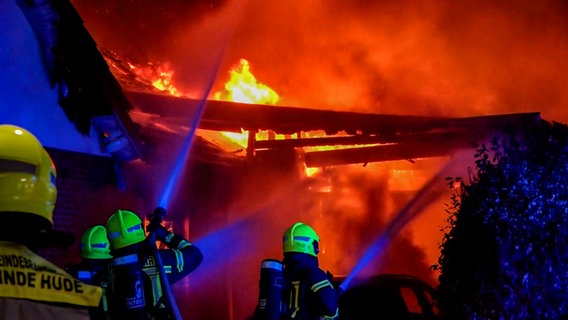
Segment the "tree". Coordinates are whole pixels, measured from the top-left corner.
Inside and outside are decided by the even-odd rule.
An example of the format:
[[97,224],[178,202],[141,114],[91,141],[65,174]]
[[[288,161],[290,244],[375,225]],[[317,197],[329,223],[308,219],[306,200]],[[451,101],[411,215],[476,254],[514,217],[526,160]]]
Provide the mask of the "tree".
[[568,172],[568,129],[565,125],[541,121],[536,125],[510,128],[502,135],[491,140],[488,144],[476,145],[475,170],[471,170],[468,182],[461,178],[447,178],[451,186],[459,185],[448,206],[448,223],[441,246],[441,255],[435,268],[440,271],[438,292],[436,298],[442,319],[558,319],[568,316]]

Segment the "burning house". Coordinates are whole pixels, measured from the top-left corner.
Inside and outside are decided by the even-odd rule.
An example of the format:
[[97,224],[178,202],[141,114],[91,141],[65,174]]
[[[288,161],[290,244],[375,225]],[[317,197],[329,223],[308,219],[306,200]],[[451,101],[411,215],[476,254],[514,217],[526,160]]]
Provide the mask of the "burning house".
[[[375,42],[365,47],[375,25],[361,26],[368,19],[360,3],[347,13],[362,19],[345,20],[345,29],[361,31],[350,38],[329,23],[329,34],[313,25],[343,8],[337,1],[322,9],[314,3],[283,10],[280,6],[254,2],[223,1],[194,4],[177,1],[159,5],[152,1],[135,1],[128,4],[111,2],[56,1],[33,5],[23,2],[11,4],[13,21],[27,21],[40,51],[47,77],[37,81],[51,84],[54,106],[90,145],[91,154],[103,157],[104,169],[112,168],[114,180],[86,197],[82,214],[90,215],[89,221],[104,221],[117,205],[148,212],[164,200],[172,214],[168,223],[194,241],[206,253],[203,266],[173,289],[188,319],[242,319],[252,312],[256,300],[259,262],[266,257],[281,258],[280,235],[285,226],[299,219],[312,223],[321,233],[323,247],[320,262],[334,274],[349,274],[381,234],[387,236],[386,244],[364,267],[363,273],[391,272],[413,274],[435,284],[436,276],[429,267],[436,262],[439,227],[443,222],[444,198],[449,191],[442,178],[463,173],[471,160],[472,143],[482,143],[508,126],[529,125],[540,120],[541,113],[526,107],[502,107],[521,99],[548,106],[564,102],[553,88],[546,88],[547,97],[520,90],[521,97],[498,95],[479,83],[466,88],[464,75],[449,77],[458,63],[472,63],[455,58],[443,65],[445,44],[434,42],[435,27],[417,19],[417,8],[408,11],[400,5],[384,4],[384,10],[414,22],[401,33],[409,40],[417,30],[424,30],[431,42],[418,41],[407,44],[417,53],[413,57],[384,31],[373,35],[394,49],[381,51]],[[446,23],[459,23],[449,16],[462,11],[450,6],[425,10]],[[274,86],[261,85],[252,74],[253,62],[247,62],[243,56],[270,67],[260,74]],[[498,80],[483,73],[466,66],[462,73],[498,87]],[[51,131],[37,117],[31,121],[14,118],[49,137]],[[283,47],[270,37],[269,30],[303,47]],[[376,26],[392,31],[394,21],[386,14]],[[543,60],[537,59],[555,78],[560,75]],[[458,30],[478,39],[467,26],[458,25]],[[170,51],[171,64],[156,62]],[[551,110],[549,116],[563,118],[563,111]],[[565,32],[552,26],[541,26],[542,30]],[[518,87],[508,84],[501,91],[517,91]],[[47,145],[58,150],[57,137]],[[297,25],[289,26],[290,17],[296,17]],[[13,120],[3,111],[2,122]],[[266,12],[276,13],[269,24]],[[422,53],[431,45],[432,57]],[[396,67],[397,50],[403,61]],[[444,33],[449,43],[456,35]],[[221,74],[231,69],[230,80]],[[540,79],[549,80],[543,73],[536,72]],[[455,105],[472,105],[469,111]],[[333,39],[334,32],[347,40]],[[309,13],[321,12],[311,21]],[[553,50],[551,57],[565,57]],[[175,30],[188,30],[183,37]],[[259,25],[266,25],[268,30],[257,30]],[[490,70],[497,62],[487,61]],[[479,26],[491,29],[487,21]],[[514,63],[505,70],[517,70]],[[329,53],[324,60],[320,50]],[[296,78],[287,74],[296,70]],[[414,60],[427,61],[424,66]]]

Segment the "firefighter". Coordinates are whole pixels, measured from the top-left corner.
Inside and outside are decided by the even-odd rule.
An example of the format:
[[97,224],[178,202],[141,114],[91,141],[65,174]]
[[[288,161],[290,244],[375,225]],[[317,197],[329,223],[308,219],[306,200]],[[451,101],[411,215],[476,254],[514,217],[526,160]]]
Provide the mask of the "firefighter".
[[[110,216],[106,224],[107,233],[111,247],[111,252],[114,260],[111,266],[111,272],[114,279],[110,284],[109,288],[114,298],[113,302],[109,302],[109,310],[112,318],[122,319],[126,316],[130,319],[149,317],[153,319],[171,319],[172,310],[167,309],[178,306],[168,306],[166,302],[169,297],[165,286],[172,285],[186,276],[200,265],[203,259],[200,249],[193,245],[181,236],[173,233],[156,221],[149,223],[147,229],[155,234],[155,239],[165,244],[170,249],[161,249],[156,251],[156,244],[148,241],[141,220],[137,214],[128,210],[118,210]],[[160,276],[157,261],[161,261],[166,274],[168,283],[164,285]]]
[[102,306],[105,313],[107,312],[107,305],[106,288],[108,284],[109,268],[112,261],[112,257],[110,253],[110,246],[105,227],[101,225],[96,225],[87,229],[82,235],[80,244],[81,256],[80,264],[67,266],[67,271],[83,282],[101,287],[103,291],[102,302]]
[[77,265],[70,265],[68,268],[70,272],[83,282],[99,286],[103,283],[107,281],[109,264],[112,262],[112,256],[110,253],[110,244],[108,240],[105,227],[101,225],[96,225],[89,228],[83,233],[80,244],[81,256],[81,262]]
[[2,220],[0,227],[0,319],[92,319],[100,315],[99,305],[101,300],[102,290],[98,287],[86,284],[78,280],[54,264],[39,255],[36,250],[49,246],[57,245],[66,248],[72,244],[73,240],[71,234],[53,230],[53,212],[57,196],[55,167],[49,155],[35,136],[25,129],[14,125],[0,125],[0,216]]
[[320,268],[317,256],[319,252],[319,237],[312,227],[301,222],[297,222],[286,230],[283,235],[284,271],[285,290],[283,294],[283,299],[285,310],[285,319],[303,320],[338,319],[338,293],[330,281],[330,276]]

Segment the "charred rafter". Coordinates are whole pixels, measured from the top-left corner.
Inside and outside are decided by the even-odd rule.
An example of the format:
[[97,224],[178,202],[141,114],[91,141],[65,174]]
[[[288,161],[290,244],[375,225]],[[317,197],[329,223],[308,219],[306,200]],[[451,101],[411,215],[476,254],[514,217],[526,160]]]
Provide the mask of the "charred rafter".
[[351,164],[403,160],[411,160],[449,155],[461,149],[471,148],[473,141],[465,140],[460,137],[449,138],[451,139],[437,140],[415,139],[401,143],[377,146],[320,151],[307,152],[304,156],[306,167],[320,167]]
[[485,135],[485,132],[458,131],[454,132],[447,132],[416,134],[409,134],[385,137],[373,135],[367,136],[360,135],[350,136],[327,137],[309,138],[293,138],[281,140],[255,140],[255,149],[269,149],[292,148],[305,147],[328,146],[346,146],[361,145],[384,144],[403,144],[416,143],[422,141],[428,144],[446,143],[449,141],[468,141],[473,142],[477,141]]
[[[286,135],[296,134],[301,138],[290,138],[282,140],[254,140],[254,134],[249,134],[247,155],[253,156],[256,150],[277,150],[323,146],[351,146],[350,148],[324,151],[308,152],[304,154],[306,165],[310,167],[424,158],[448,155],[460,149],[471,148],[472,144],[482,142],[498,131],[503,130],[509,126],[530,125],[540,121],[540,112],[457,118],[374,114],[309,109],[292,107],[248,104],[209,100],[205,101],[143,93],[125,92],[133,105],[142,112],[157,115],[161,120],[169,119],[171,124],[192,123],[201,104],[206,104],[197,127],[208,130],[240,132],[247,129],[250,133],[263,130]],[[327,136],[316,138],[305,138],[302,132],[324,131]]]
[[239,132],[243,130],[269,130],[279,134],[294,134],[299,132],[318,131],[323,131],[330,135],[342,132],[351,135],[375,135],[387,138],[405,134],[417,134],[422,133],[460,131],[467,130],[476,131],[502,127],[508,124],[528,123],[540,119],[540,114],[537,112],[460,118],[377,114],[310,109],[293,107],[237,103],[233,102],[209,100],[203,101],[192,99],[169,96],[135,92],[125,92],[131,103],[142,112],[158,115],[162,118],[183,119],[186,125],[192,122],[188,120],[196,117],[199,106],[205,102],[205,107],[199,122],[199,128],[209,130]]

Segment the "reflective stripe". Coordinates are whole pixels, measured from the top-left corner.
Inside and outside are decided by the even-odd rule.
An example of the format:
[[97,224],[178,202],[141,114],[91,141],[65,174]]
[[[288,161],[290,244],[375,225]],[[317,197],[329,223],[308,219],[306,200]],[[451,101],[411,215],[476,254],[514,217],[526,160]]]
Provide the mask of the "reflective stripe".
[[164,271],[166,274],[170,274],[172,271],[171,272],[171,267],[170,265],[166,265],[165,267],[164,265]]
[[264,269],[272,269],[280,271],[282,271],[283,267],[282,263],[278,261],[264,260],[261,265],[261,268]]
[[306,236],[294,236],[293,239],[295,241],[309,242],[311,238]]
[[291,318],[295,318],[300,309],[299,306],[299,297],[300,281],[292,281],[292,284],[293,288],[290,292],[289,305],[289,307],[292,312],[290,316]]
[[[122,234],[122,232],[120,231],[117,231],[113,232],[107,233],[107,236],[109,240],[113,240],[121,236]],[[129,233],[138,230],[142,228],[141,224],[137,224],[125,230]]]
[[173,249],[173,253],[174,252],[176,257],[177,265],[178,272],[182,272],[184,268],[184,262],[183,255],[179,250],[175,249]]
[[187,241],[183,240],[178,244],[177,249],[179,249],[180,250],[190,246],[193,245]]
[[137,254],[132,254],[127,256],[114,258],[114,262],[113,260],[114,265],[122,265],[135,262],[138,262],[138,258]]
[[126,229],[129,233],[134,231],[139,230],[142,228],[141,224],[137,224],[135,225],[130,227]]
[[170,232],[165,238],[167,244],[168,243],[169,243],[173,237],[174,235],[174,234]]
[[338,319],[338,309],[337,307],[335,314],[336,315],[330,316],[324,316],[320,317],[320,320],[334,320]]
[[90,271],[80,270],[79,272],[78,270],[77,278],[82,281],[86,280],[90,280],[91,278],[91,273]]
[[329,280],[323,280],[315,284],[311,287],[311,289],[313,292],[317,292],[319,290],[327,286],[333,287]]
[[91,246],[91,248],[106,248],[108,244],[106,243],[92,243]]
[[[152,293],[152,305],[156,305],[157,301],[162,295],[162,285],[160,279],[160,273],[157,267],[156,262],[156,258],[153,254],[145,257],[143,271],[150,278],[151,282],[151,286],[150,286]],[[165,265],[164,268],[165,270]]]

